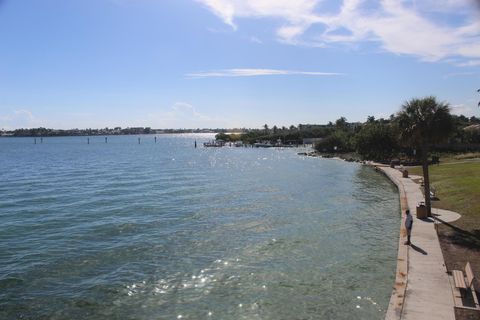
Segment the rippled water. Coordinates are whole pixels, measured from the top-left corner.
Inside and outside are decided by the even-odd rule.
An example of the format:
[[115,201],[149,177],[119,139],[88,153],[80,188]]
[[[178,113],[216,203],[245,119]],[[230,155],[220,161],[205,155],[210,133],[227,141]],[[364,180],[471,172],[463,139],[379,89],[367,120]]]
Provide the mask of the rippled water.
[[295,149],[193,148],[195,138],[199,143],[212,137],[204,135],[159,135],[156,145],[152,136],[142,136],[141,145],[134,136],[110,137],[106,145],[102,137],[92,137],[88,145],[85,137],[45,138],[42,143],[33,144],[33,138],[1,138],[0,145],[0,319],[382,319],[393,287],[400,215],[398,195],[394,186],[384,177],[367,167],[339,161],[297,156]]

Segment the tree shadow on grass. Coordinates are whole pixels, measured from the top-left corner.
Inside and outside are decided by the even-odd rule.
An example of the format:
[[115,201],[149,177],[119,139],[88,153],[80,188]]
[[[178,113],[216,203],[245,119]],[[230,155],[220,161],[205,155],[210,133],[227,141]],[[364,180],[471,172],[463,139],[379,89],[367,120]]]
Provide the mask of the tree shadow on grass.
[[472,232],[464,230],[437,217],[434,217],[435,220],[437,220],[449,228],[452,231],[442,235],[450,242],[450,243],[476,251],[480,251],[480,230],[473,230]]

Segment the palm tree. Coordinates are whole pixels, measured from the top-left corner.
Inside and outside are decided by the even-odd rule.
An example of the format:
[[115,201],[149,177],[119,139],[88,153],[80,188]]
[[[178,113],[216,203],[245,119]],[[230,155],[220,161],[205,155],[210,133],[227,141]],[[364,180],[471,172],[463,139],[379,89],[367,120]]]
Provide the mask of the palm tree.
[[400,137],[402,142],[408,146],[412,147],[419,151],[423,169],[425,202],[428,214],[431,217],[430,185],[428,167],[428,155],[432,145],[446,140],[453,130],[454,127],[448,103],[441,103],[437,102],[435,97],[431,96],[420,99],[415,98],[403,104],[401,110],[397,115],[397,119],[400,130]]
[[264,133],[267,134],[269,133],[269,128],[267,124],[266,123],[263,127],[264,129]]
[[336,120],[335,125],[337,129],[344,130],[347,128],[347,119],[343,116]]

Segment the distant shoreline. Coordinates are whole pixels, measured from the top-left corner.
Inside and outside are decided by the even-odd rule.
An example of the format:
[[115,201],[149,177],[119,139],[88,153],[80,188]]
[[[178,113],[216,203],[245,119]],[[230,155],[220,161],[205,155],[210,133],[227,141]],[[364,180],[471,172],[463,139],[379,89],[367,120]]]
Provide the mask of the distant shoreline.
[[40,135],[22,135],[4,134],[0,134],[0,138],[42,138],[63,137],[93,137],[116,136],[123,136],[146,135],[160,135],[183,134],[214,134],[219,132],[211,131],[202,131],[180,130],[176,130],[172,131],[143,133],[107,133],[85,134],[62,134]]

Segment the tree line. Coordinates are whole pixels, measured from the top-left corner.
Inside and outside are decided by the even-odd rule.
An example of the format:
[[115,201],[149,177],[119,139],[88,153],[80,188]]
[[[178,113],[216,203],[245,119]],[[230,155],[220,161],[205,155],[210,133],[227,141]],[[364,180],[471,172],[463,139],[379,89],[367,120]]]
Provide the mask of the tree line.
[[12,130],[0,130],[0,136],[27,137],[43,137],[66,136],[85,136],[108,135],[127,135],[150,134],[161,134],[166,133],[170,134],[185,133],[209,133],[226,131],[226,129],[153,129],[149,127],[135,127],[121,128],[121,127],[97,129],[55,129],[39,127],[40,128],[24,128]]
[[304,138],[318,138],[314,146],[317,151],[324,153],[334,153],[338,154],[356,152],[362,159],[389,162],[392,158],[402,157],[416,159],[420,156],[420,149],[412,143],[406,143],[405,134],[407,128],[406,113],[410,122],[416,119],[425,121],[428,114],[427,110],[421,110],[423,104],[436,106],[435,113],[438,117],[439,110],[443,110],[444,118],[439,124],[440,128],[430,128],[438,122],[433,122],[427,130],[418,134],[413,141],[420,141],[434,129],[439,131],[434,136],[441,136],[441,133],[448,133],[445,137],[433,141],[429,151],[455,151],[459,152],[470,151],[480,151],[480,118],[451,115],[448,104],[437,102],[434,96],[420,99],[413,99],[405,103],[397,114],[393,114],[387,119],[381,118],[377,119],[373,116],[369,116],[365,122],[348,122],[346,118],[342,117],[325,125],[301,124],[297,126],[281,127],[264,125],[262,129],[248,129],[244,133],[230,134],[223,133],[217,134],[215,138],[227,141],[241,141],[247,144],[252,144],[258,142],[269,142],[273,144],[279,141],[283,144],[302,144]]

